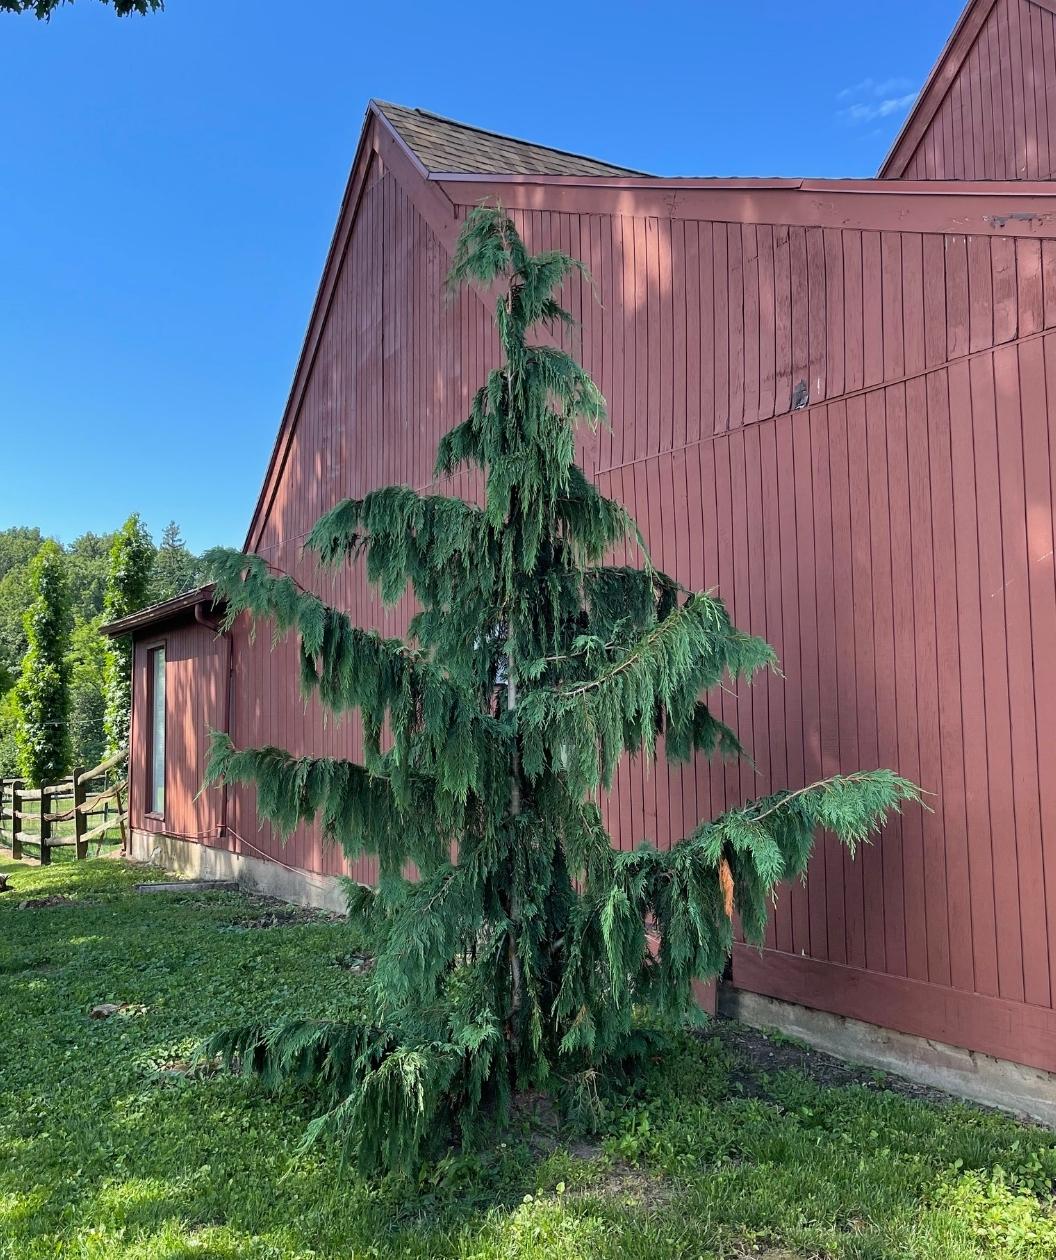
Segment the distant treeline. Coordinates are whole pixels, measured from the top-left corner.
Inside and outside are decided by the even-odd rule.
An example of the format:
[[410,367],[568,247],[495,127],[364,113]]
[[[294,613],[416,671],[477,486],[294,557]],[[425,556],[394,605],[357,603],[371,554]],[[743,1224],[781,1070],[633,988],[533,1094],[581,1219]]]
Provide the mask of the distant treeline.
[[[73,763],[84,767],[101,761],[107,741],[105,731],[107,641],[98,633],[103,620],[111,552],[119,531],[106,534],[85,533],[62,549],[72,622],[69,639],[69,721]],[[17,746],[18,704],[15,687],[27,649],[27,616],[33,597],[30,566],[47,540],[37,527],[22,526],[0,531],[0,778],[21,774]],[[152,550],[144,605],[164,600],[201,584],[200,559],[186,546],[177,524],[171,521]]]

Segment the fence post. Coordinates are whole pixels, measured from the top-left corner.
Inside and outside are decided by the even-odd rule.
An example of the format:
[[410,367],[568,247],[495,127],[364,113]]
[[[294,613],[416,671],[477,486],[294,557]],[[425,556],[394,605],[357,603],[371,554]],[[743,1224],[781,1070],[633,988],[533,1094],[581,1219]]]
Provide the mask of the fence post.
[[51,853],[49,843],[51,836],[51,822],[46,820],[46,815],[50,812],[51,796],[49,785],[41,785],[40,792],[40,818],[39,822],[40,832],[39,838],[40,848],[40,865],[46,865],[51,863]]
[[7,781],[0,777],[0,833],[4,832],[5,797],[7,789]]
[[128,833],[126,829],[125,813],[121,795],[121,785],[119,780],[115,792],[115,796],[121,839],[121,855],[129,855],[130,849],[128,839]]
[[23,855],[22,844],[20,837],[22,819],[18,816],[22,810],[22,802],[21,795],[22,781],[16,778],[12,780],[11,785],[12,842],[12,860],[21,860]]
[[83,770],[79,767],[75,767],[72,772],[73,790],[73,809],[75,848],[75,856],[77,860],[87,859],[88,853],[88,845],[81,838],[87,830],[87,815],[81,811],[81,806],[85,803],[87,794],[85,786],[80,780]]

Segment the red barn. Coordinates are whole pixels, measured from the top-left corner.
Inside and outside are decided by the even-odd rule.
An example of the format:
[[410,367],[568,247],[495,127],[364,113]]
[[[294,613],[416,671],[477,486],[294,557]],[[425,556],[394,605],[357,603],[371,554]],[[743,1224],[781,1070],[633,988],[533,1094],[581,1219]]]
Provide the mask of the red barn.
[[[632,508],[660,565],[691,588],[717,587],[738,623],[775,644],[786,675],[720,701],[759,767],[623,765],[606,808],[618,844],[669,843],[737,799],[844,769],[889,765],[934,791],[934,813],[911,812],[853,861],[833,842],[821,842],[806,882],[779,900],[763,952],[738,947],[731,980],[746,1016],[788,1024],[875,1062],[900,1058],[925,1075],[1039,1112],[1056,1103],[1056,873],[1056,586],[1053,563],[1056,432],[1056,184],[1046,183],[1056,165],[1056,0],[973,0],[877,180],[658,179],[388,104],[370,104],[297,371],[245,546],[367,624],[399,634],[408,610],[383,608],[357,570],[324,580],[301,551],[307,529],[335,501],[393,481],[429,487],[436,440],[461,417],[498,353],[489,307],[475,291],[446,304],[441,289],[461,219],[484,198],[502,202],[533,249],[558,247],[587,262],[598,290],[576,283],[567,296],[582,325],[570,344],[602,387],[614,427],[581,443],[586,473]],[[334,875],[372,879],[369,861],[347,867],[306,828],[284,845],[256,817],[250,793],[199,790],[209,726],[229,731],[237,745],[280,744],[298,753],[357,756],[358,734],[300,699],[293,643],[272,648],[269,633],[217,635],[206,590],[157,606],[111,628],[136,634],[131,805],[135,853],[313,900],[340,899]]]

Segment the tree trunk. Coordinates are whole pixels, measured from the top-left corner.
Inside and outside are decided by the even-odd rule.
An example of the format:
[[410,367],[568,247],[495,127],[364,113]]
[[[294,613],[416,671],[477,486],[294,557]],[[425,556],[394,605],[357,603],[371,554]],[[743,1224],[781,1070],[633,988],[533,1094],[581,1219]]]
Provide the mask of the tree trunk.
[[[519,908],[516,893],[511,880],[508,913],[512,925],[508,939],[508,954],[511,977],[511,1005],[507,1031],[508,1040],[512,1043],[515,1039],[516,1031],[515,1024],[521,1008],[523,984],[520,959],[517,951],[516,932],[519,925]],[[512,771],[513,777],[511,792],[510,817],[515,818],[519,815],[521,806],[519,775],[519,758],[515,747]],[[514,712],[517,704],[517,682],[507,657],[508,672],[507,687],[507,711]]]

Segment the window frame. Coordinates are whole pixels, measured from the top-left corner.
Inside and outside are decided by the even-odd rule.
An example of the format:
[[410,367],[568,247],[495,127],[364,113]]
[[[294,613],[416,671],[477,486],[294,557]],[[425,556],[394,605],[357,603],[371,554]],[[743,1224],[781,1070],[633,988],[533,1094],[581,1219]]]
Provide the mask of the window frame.
[[[144,643],[147,665],[147,717],[146,800],[145,817],[164,822],[167,791],[168,706],[167,701],[167,639],[161,638]],[[155,739],[157,731],[155,720],[156,676],[156,655],[162,653],[163,685],[162,710],[161,809],[156,809],[155,758]]]

